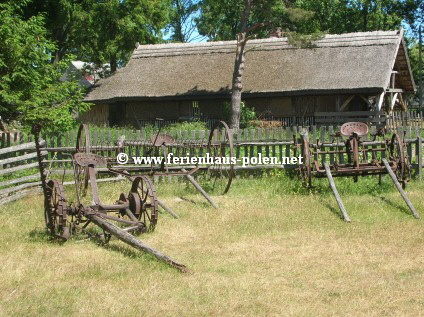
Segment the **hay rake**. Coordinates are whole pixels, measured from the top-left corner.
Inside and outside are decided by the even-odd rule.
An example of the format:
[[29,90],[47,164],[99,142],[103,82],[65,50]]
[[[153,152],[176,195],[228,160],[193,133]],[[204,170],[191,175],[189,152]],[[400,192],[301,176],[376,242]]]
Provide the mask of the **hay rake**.
[[[147,245],[138,239],[136,235],[154,230],[158,219],[158,201],[153,183],[146,175],[135,176],[128,194],[121,193],[114,204],[104,204],[99,196],[96,177],[96,167],[108,164],[104,158],[90,152],[90,137],[86,126],[81,126],[79,130],[76,145],[76,151],[73,156],[76,202],[70,202],[66,197],[63,185],[59,180],[47,180],[44,171],[44,166],[41,159],[41,149],[39,145],[39,138],[40,126],[33,127],[39,161],[41,179],[44,196],[44,212],[47,229],[52,236],[66,241],[74,234],[82,232],[92,235],[87,228],[90,224],[94,224],[103,230],[104,243],[108,243],[112,235],[120,240],[135,248],[152,254],[157,258],[184,272],[187,271],[187,267],[179,262]],[[91,202],[86,202],[85,198],[89,184],[91,188]]]
[[[390,139],[384,138],[384,131],[380,130],[372,135],[372,141],[365,141],[361,138],[369,133],[367,123],[355,122],[349,122],[342,125],[339,132],[332,136],[332,141],[328,143],[322,143],[318,140],[311,144],[307,133],[302,134],[301,143],[295,137],[294,144],[295,156],[299,151],[304,161],[299,167],[299,174],[307,188],[313,188],[312,178],[327,178],[345,221],[350,222],[350,219],[335,185],[334,177],[352,177],[356,183],[359,176],[379,175],[381,181],[381,175],[388,174],[416,219],[419,215],[406,195],[404,190],[410,177],[410,163],[404,138],[394,133]],[[331,164],[325,162],[324,156],[332,156]]]
[[[105,243],[109,242],[112,235],[137,249],[153,254],[159,259],[182,271],[187,271],[186,266],[147,245],[138,239],[136,235],[154,230],[158,220],[158,207],[160,206],[176,218],[178,217],[173,211],[157,198],[156,191],[151,176],[171,176],[176,175],[185,176],[213,207],[218,208],[215,203],[202,187],[197,183],[192,174],[199,170],[200,166],[190,167],[181,166],[176,170],[169,170],[165,163],[158,166],[151,165],[149,171],[141,170],[134,168],[132,170],[112,165],[113,161],[96,154],[92,153],[90,132],[87,125],[81,125],[78,131],[75,152],[72,156],[76,202],[70,202],[66,197],[63,185],[59,180],[47,180],[41,155],[41,149],[39,143],[40,126],[34,126],[33,131],[35,138],[44,198],[44,211],[46,226],[51,235],[66,241],[73,235],[82,232],[92,235],[87,228],[90,224],[94,224],[103,230],[103,238]],[[129,194],[121,193],[114,204],[104,204],[100,198],[97,184],[96,169],[101,166],[106,166],[109,172],[118,175],[124,176],[132,182]],[[191,150],[193,146],[208,149],[213,156],[234,155],[231,132],[225,122],[218,122],[212,130],[209,137],[207,145],[190,142],[184,142],[179,148],[184,151]],[[159,129],[157,134],[151,138],[151,146],[144,155],[158,155],[160,147],[163,157],[167,156],[167,148],[176,142],[170,135],[161,134]],[[228,192],[232,179],[233,167],[223,169],[223,164],[210,164],[207,168],[207,172],[213,175],[212,179],[222,181],[224,185],[223,193]],[[214,142],[217,131],[222,126],[224,137],[222,141]],[[86,195],[91,187],[91,196],[87,202]],[[127,146],[135,144],[128,141]],[[102,147],[96,146],[97,151]]]

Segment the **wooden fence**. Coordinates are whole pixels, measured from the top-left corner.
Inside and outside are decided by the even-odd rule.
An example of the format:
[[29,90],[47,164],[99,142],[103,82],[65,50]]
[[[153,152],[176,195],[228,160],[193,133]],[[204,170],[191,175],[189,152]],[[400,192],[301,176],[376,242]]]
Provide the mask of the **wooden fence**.
[[[0,170],[0,176],[2,180],[0,183],[0,188],[5,187],[8,187],[0,190],[0,205],[20,198],[34,190],[30,188],[36,187],[40,185],[40,175],[37,168],[38,168],[37,155],[35,151],[35,142],[28,142],[0,149],[0,165],[3,167]],[[41,153],[45,158],[47,155],[47,151],[42,151]],[[41,141],[42,146],[46,145],[46,141]]]
[[[338,126],[319,127],[315,126],[306,128],[299,126],[290,127],[243,129],[233,134],[236,158],[247,157],[256,157],[260,154],[264,157],[274,157],[282,161],[284,157],[293,156],[294,137],[300,140],[300,132],[308,132],[311,142],[318,140],[322,143],[332,143]],[[32,187],[39,185],[38,166],[32,137],[21,133],[14,132],[7,136],[3,134],[1,138],[2,142],[0,152],[0,203],[11,200],[10,195],[17,192],[22,194],[30,191]],[[151,138],[154,133],[148,133],[144,130],[131,130],[127,129],[113,130],[103,129],[92,127],[91,132],[92,151],[113,161],[119,152],[125,152],[129,157],[136,156],[150,156]],[[71,156],[75,151],[76,130],[59,135],[55,134],[43,136],[43,148],[44,162],[53,173],[62,174],[64,169],[67,174],[73,173]],[[172,134],[176,140],[176,144],[168,147],[168,153],[172,153],[176,156],[204,156],[206,152],[206,145],[209,134],[209,130],[200,130],[196,131],[177,131]],[[409,127],[405,128],[389,129],[387,139],[394,133],[400,133],[406,138],[407,150],[413,166],[421,178],[423,159],[423,143],[424,129],[419,127]],[[249,167],[237,166],[236,170],[255,170],[267,168],[293,168],[293,165],[268,165]],[[377,130],[377,126],[371,126],[369,133],[362,139],[367,140],[372,140],[372,134]],[[328,155],[323,155],[320,161],[334,163],[334,156]],[[217,141],[223,138],[223,133],[217,133],[214,137]],[[107,172],[107,168],[99,168],[100,173]]]

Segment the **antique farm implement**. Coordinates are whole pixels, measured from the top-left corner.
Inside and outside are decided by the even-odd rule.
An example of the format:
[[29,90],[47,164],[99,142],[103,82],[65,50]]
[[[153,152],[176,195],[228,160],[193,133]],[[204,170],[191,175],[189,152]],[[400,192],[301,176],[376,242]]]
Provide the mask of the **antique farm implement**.
[[[45,220],[47,228],[52,236],[67,240],[71,235],[83,232],[91,235],[88,225],[94,224],[103,230],[103,238],[107,244],[112,235],[135,248],[152,254],[161,260],[182,271],[188,270],[185,266],[166,255],[150,247],[138,239],[136,235],[154,230],[158,220],[158,201],[154,186],[149,177],[143,175],[135,176],[128,194],[121,193],[114,204],[104,204],[99,195],[96,177],[96,167],[107,165],[106,159],[90,152],[90,138],[87,127],[82,124],[78,133],[75,152],[72,159],[74,170],[74,185],[76,201],[72,203],[67,199],[62,182],[58,180],[47,180],[44,171],[44,166],[40,154],[39,137],[40,127],[36,126],[33,130],[39,157],[40,172],[44,197]],[[87,187],[91,187],[91,196],[87,203]]]
[[[151,136],[150,143],[145,141],[129,140],[124,141],[123,144],[128,147],[144,147],[144,156],[161,156],[163,160],[161,164],[146,166],[133,166],[129,167],[123,172],[121,168],[110,170],[114,173],[129,177],[131,173],[135,173],[144,172],[151,176],[185,176],[202,195],[215,207],[217,206],[192,176],[197,172],[204,171],[202,175],[204,184],[210,189],[220,194],[225,194],[229,191],[234,175],[234,163],[230,161],[234,156],[234,150],[232,133],[227,124],[223,121],[218,121],[213,127],[210,132],[207,140],[182,140],[176,141],[172,136],[158,132],[157,134]],[[198,162],[166,165],[164,163],[170,156],[175,157],[185,157],[190,158],[195,157],[199,158]]]
[[[407,197],[404,191],[410,176],[410,164],[405,142],[401,136],[397,134],[393,134],[389,140],[384,137],[384,131],[380,130],[373,134],[371,141],[362,140],[362,137],[368,134],[368,127],[366,123],[356,122],[349,122],[342,125],[339,132],[332,136],[333,140],[328,143],[323,143],[318,140],[314,143],[311,143],[307,134],[302,134],[302,139],[300,144],[295,137],[295,145],[294,149],[296,153],[300,150],[303,161],[299,168],[299,172],[304,184],[311,189],[313,178],[327,178],[331,188],[335,196],[345,221],[351,222],[336,187],[333,177],[353,177],[355,183],[360,176],[389,174],[396,187],[407,204],[415,218],[419,218],[418,214],[412,204]],[[325,156],[330,157],[330,163],[326,162]]]

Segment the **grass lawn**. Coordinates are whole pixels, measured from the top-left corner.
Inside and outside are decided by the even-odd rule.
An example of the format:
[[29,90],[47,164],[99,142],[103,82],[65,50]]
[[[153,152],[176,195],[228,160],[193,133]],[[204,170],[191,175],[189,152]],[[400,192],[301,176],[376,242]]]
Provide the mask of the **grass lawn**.
[[[376,179],[362,179],[356,184],[351,180],[335,179],[352,221],[349,225],[340,219],[337,205],[324,179],[312,193],[299,186],[299,182],[280,174],[263,177],[236,180],[227,196],[214,196],[221,209],[216,210],[206,205],[202,197],[184,184],[157,184],[158,195],[180,215],[179,220],[162,213],[155,232],[141,236],[142,240],[189,266],[193,273],[183,274],[145,254],[133,250],[117,240],[112,240],[108,246],[97,245],[93,240],[75,237],[64,244],[52,242],[44,232],[42,196],[38,194],[1,207],[0,215],[0,316],[368,316],[422,316],[424,311],[424,222],[412,217],[388,177],[384,178],[382,188],[378,187]],[[114,202],[120,193],[129,191],[129,183],[123,182],[112,184],[100,184],[102,201]],[[424,182],[411,182],[407,191],[416,209],[424,215]],[[70,194],[74,188],[66,186],[65,191]]]

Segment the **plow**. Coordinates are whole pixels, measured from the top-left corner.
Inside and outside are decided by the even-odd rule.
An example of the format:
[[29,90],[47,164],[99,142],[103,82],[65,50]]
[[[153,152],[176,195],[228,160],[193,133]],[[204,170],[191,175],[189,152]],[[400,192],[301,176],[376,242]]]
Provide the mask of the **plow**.
[[[300,153],[304,160],[299,167],[298,171],[304,185],[309,188],[313,187],[312,178],[327,178],[343,217],[346,222],[351,221],[336,186],[334,177],[352,177],[356,183],[361,176],[378,175],[380,183],[382,175],[388,174],[415,218],[419,218],[419,215],[404,191],[409,180],[411,171],[409,158],[403,136],[394,133],[391,138],[385,138],[384,129],[375,132],[371,137],[372,141],[366,141],[361,138],[369,133],[367,123],[355,122],[349,122],[342,125],[339,132],[331,136],[333,140],[329,143],[315,142],[311,142],[307,133],[302,134],[301,143],[295,137],[294,144],[294,154]],[[325,155],[330,156],[330,164],[324,160]]]
[[[139,239],[138,235],[154,231],[158,222],[159,206],[176,218],[175,212],[158,199],[156,190],[152,180],[152,176],[184,176],[194,187],[213,207],[218,208],[216,204],[192,175],[200,170],[199,166],[190,167],[181,165],[171,170],[163,163],[158,166],[150,166],[150,170],[136,166],[130,169],[122,166],[114,166],[112,159],[103,157],[92,152],[90,131],[87,125],[81,125],[78,131],[75,150],[72,156],[75,201],[71,202],[67,198],[62,181],[55,179],[47,179],[45,168],[42,158],[39,138],[41,126],[33,126],[41,180],[44,197],[44,216],[47,229],[52,237],[66,241],[73,235],[84,233],[91,236],[89,227],[92,223],[102,230],[101,236],[104,243],[108,243],[112,236],[139,250],[152,254],[158,259],[183,272],[189,271],[186,266],[161,252],[147,245]],[[229,191],[233,175],[232,164],[229,168],[215,158],[234,155],[231,132],[225,122],[218,122],[211,131],[207,144],[196,144],[198,149],[206,150],[215,160],[205,168],[205,177],[212,182],[212,187],[220,183],[223,194]],[[97,168],[105,166],[113,174],[125,177],[132,183],[128,193],[117,194],[114,204],[105,204],[99,194],[97,183]],[[159,130],[151,140],[151,147],[144,155],[160,155],[165,159],[168,155],[168,147],[174,144],[175,140],[169,135],[161,134]],[[183,144],[180,149],[187,151],[193,148],[193,144]],[[222,132],[224,136],[219,142],[215,140],[216,134]],[[136,141],[128,141],[130,145]]]

